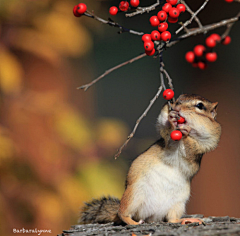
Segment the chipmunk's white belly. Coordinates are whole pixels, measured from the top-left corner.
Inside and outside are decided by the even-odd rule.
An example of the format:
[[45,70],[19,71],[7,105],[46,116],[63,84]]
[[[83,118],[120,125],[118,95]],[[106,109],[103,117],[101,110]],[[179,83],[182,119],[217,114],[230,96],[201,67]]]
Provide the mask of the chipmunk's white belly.
[[135,217],[143,220],[150,221],[159,221],[163,219],[168,213],[176,204],[184,204],[184,208],[190,194],[190,186],[188,182],[184,177],[177,167],[171,167],[163,163],[159,163],[159,164],[150,169],[147,174],[146,172],[143,178],[137,182],[134,188],[135,192],[136,202],[141,203],[140,205],[136,205],[135,211]]

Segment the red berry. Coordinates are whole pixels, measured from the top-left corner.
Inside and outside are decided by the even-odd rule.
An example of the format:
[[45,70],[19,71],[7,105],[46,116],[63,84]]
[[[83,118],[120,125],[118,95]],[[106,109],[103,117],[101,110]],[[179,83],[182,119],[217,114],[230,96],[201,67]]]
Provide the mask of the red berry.
[[164,90],[163,94],[163,98],[167,100],[171,100],[174,96],[174,91],[170,89],[165,89],[167,90]]
[[158,26],[158,30],[161,32],[163,32],[167,30],[168,26],[167,22],[162,22],[164,23],[160,23]]
[[170,136],[172,140],[177,141],[181,140],[182,136],[182,134],[179,130],[175,130],[173,131],[172,131]]
[[205,42],[208,47],[212,48],[216,46],[216,40],[213,38],[212,37],[208,37]]
[[74,16],[79,17],[82,15],[78,13],[77,10],[78,6],[76,6],[78,5],[74,6],[73,11]]
[[83,14],[86,12],[87,8],[86,4],[82,3],[79,3],[77,6],[77,12],[82,15]]
[[206,57],[205,55],[207,61],[212,62],[216,61],[217,59],[217,53],[215,52],[210,52],[206,53]]
[[144,43],[144,47],[146,51],[152,51],[154,48],[154,43],[151,41],[145,41]]
[[150,17],[150,24],[154,27],[158,26],[160,24],[159,20],[157,16],[154,16]]
[[162,10],[158,12],[157,16],[160,21],[164,21],[167,17],[167,13],[164,11]]
[[169,16],[168,18],[168,22],[171,23],[176,23],[178,20],[178,18],[173,18]]
[[197,63],[198,67],[199,68],[203,70],[207,68],[207,64],[201,61]]
[[151,35],[149,34],[145,34],[142,36],[142,40],[143,42],[147,41],[151,41],[152,39],[151,40]]
[[161,39],[164,41],[169,41],[171,38],[171,33],[168,31],[164,31],[161,35]]
[[190,51],[186,53],[185,58],[187,62],[192,63],[193,63],[195,58],[195,54],[191,51]]
[[183,12],[185,12],[186,8],[184,4],[179,4],[176,6],[180,13]]
[[112,6],[111,8],[110,6],[109,13],[112,15],[116,15],[118,11],[118,8],[114,6]]
[[186,121],[185,120],[184,118],[180,116],[177,121],[178,124],[182,124]]
[[230,2],[228,3],[235,1],[233,0],[225,0],[226,2]]
[[161,38],[161,36],[159,32],[160,31],[155,30],[151,32],[151,37],[153,41],[157,40],[158,42]]
[[169,3],[165,3],[162,8],[163,11],[168,12],[169,12],[169,11],[172,7],[173,6]]
[[122,11],[127,11],[129,7],[129,3],[126,1],[121,1],[119,5],[119,9]]
[[194,47],[194,51],[195,55],[199,57],[203,55],[203,52],[207,49],[202,45],[197,45]]
[[155,51],[154,47],[152,51],[146,51],[145,49],[145,53],[149,56],[150,56],[154,55]]
[[167,0],[167,3],[170,3],[172,5],[176,5],[178,1],[179,0]]
[[130,0],[130,2],[131,6],[135,7],[139,7],[138,6],[140,2],[139,0]]
[[231,37],[230,36],[226,36],[224,40],[222,42],[223,45],[228,45],[231,41]]
[[170,17],[174,18],[178,18],[178,17],[180,13],[178,9],[174,7],[173,6],[171,10],[170,8],[169,15]]
[[212,33],[209,37],[213,38],[213,39],[218,42],[222,39],[221,38],[218,34],[214,33],[213,35]]

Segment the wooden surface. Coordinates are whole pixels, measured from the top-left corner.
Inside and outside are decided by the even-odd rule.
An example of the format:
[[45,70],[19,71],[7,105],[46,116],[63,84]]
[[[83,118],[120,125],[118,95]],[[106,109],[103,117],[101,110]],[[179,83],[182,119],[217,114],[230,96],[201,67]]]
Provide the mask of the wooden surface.
[[76,225],[72,226],[70,230],[64,230],[63,233],[57,236],[80,236],[93,235],[108,236],[112,235],[116,236],[125,235],[134,236],[151,235],[155,236],[160,235],[184,236],[201,235],[212,235],[224,235],[233,236],[240,235],[240,218],[236,218],[227,216],[221,217],[205,217],[205,218],[201,215],[190,215],[184,217],[195,217],[202,218],[206,225],[198,225],[198,223],[193,223],[185,225],[168,223],[160,222],[161,223],[144,224],[136,226],[131,225],[121,226],[115,226],[111,223],[107,224],[96,224],[80,225]]

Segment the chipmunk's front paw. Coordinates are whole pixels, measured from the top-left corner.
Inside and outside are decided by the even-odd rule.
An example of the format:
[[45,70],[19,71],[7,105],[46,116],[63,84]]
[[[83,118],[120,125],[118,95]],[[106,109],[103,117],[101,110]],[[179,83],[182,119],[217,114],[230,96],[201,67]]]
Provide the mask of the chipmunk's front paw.
[[188,125],[184,124],[178,124],[178,128],[185,137],[188,136],[191,130],[191,129]]
[[173,111],[173,110],[169,112],[168,120],[171,125],[174,129],[177,127],[178,123],[178,121],[177,123],[179,115],[177,111]]

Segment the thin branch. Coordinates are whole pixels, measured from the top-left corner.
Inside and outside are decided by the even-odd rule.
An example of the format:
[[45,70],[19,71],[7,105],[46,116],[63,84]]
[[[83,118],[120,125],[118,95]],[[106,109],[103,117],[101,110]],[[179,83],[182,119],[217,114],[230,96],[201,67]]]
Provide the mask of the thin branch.
[[120,25],[109,18],[109,20],[105,20],[97,16],[92,12],[87,11],[83,14],[86,16],[94,19],[104,24],[110,25],[111,26],[116,27],[120,29],[120,33],[128,32],[129,33],[137,35],[143,35],[144,33],[145,32],[140,32],[126,28]]
[[[199,27],[200,28],[202,28],[202,25],[198,17],[197,16],[198,12],[197,14],[193,12],[189,6],[188,6],[184,0],[181,0],[182,4],[184,4],[186,8],[187,11],[192,15],[194,20],[195,20]],[[197,10],[201,11],[202,6]],[[205,1],[203,5],[206,6],[204,5],[206,1]],[[208,0],[207,1],[208,3]]]
[[[235,24],[233,23],[229,23],[227,26],[226,30],[225,31],[222,35],[221,37],[222,41],[228,34],[229,36],[230,30],[231,32],[232,26]],[[239,19],[240,15],[240,11],[237,16]],[[239,1],[240,3],[240,0]]]
[[183,35],[182,35],[176,40],[179,40],[187,38],[193,35],[195,35],[207,32],[215,29],[221,27],[225,26],[231,23],[233,23],[239,20],[239,15],[238,17],[239,13],[237,16],[226,20],[223,20],[217,23],[207,25],[201,28],[196,28],[191,30],[187,33]]
[[[166,90],[166,87],[164,81],[164,76],[163,74],[167,75],[166,77],[168,78],[168,82],[170,87],[172,90],[174,89],[172,83],[172,81],[169,75],[164,68],[164,65],[162,57],[162,52],[159,53],[160,67],[159,65],[160,69],[160,75],[161,85],[162,85],[164,90]],[[172,102],[168,101],[169,108],[172,109],[171,103]],[[173,101],[175,102],[175,100],[173,97]]]
[[163,72],[168,80],[168,82],[170,89],[174,90],[172,89],[175,89],[173,87],[172,80],[168,73],[167,72],[164,68],[165,67],[161,67],[162,72]]
[[192,11],[184,1],[185,0],[182,0],[182,2],[186,7],[186,8],[188,11],[192,16],[189,20],[184,23],[175,33],[176,34],[177,34],[183,29],[187,30],[186,29],[186,28],[190,23],[191,25],[191,23],[194,18],[197,23],[198,23],[199,27],[199,28],[203,28],[203,27],[200,21],[197,17],[198,13],[202,10],[203,10],[206,5],[209,1],[210,0],[205,0],[205,1],[201,6],[195,13],[193,12]]
[[117,159],[121,153],[123,148],[127,145],[130,140],[134,135],[137,129],[139,124],[144,117],[145,117],[152,106],[155,102],[156,100],[159,96],[160,95],[163,88],[162,84],[158,89],[157,93],[155,95],[146,109],[136,122],[136,123],[133,130],[130,134],[127,139],[124,143],[119,149],[117,153],[115,155],[115,159]]
[[136,61],[146,56],[146,53],[144,53],[140,55],[131,59],[116,66],[106,71],[101,75],[97,78],[91,82],[85,85],[83,85],[77,88],[78,89],[84,89],[85,92],[90,86],[91,86],[107,75],[115,70],[124,66],[131,63]]
[[145,13],[145,12],[149,13],[151,11],[156,9],[156,7],[160,5],[160,1],[158,0],[156,0],[158,1],[154,4],[150,6],[146,7],[138,7],[135,12],[125,14],[126,17],[132,17],[136,15]]
[[161,84],[164,90],[166,90],[166,87],[164,81],[163,73],[162,68],[164,64],[163,63],[162,57],[162,53],[159,53],[160,67],[159,65],[160,71],[160,76]]

